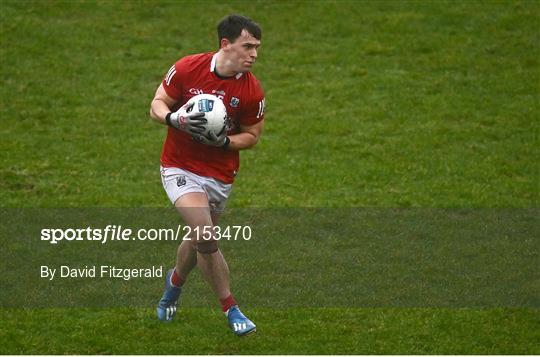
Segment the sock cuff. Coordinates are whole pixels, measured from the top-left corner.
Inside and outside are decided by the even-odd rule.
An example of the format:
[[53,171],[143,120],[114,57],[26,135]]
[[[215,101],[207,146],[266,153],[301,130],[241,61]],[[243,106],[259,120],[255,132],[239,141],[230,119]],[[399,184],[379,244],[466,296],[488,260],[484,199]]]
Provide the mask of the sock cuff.
[[176,268],[174,268],[170,278],[170,284],[176,287],[180,287],[182,286],[184,282],[179,276],[176,271]]
[[227,312],[231,307],[237,305],[237,304],[232,294],[227,297],[228,298],[220,299],[220,301],[222,309],[223,312]]

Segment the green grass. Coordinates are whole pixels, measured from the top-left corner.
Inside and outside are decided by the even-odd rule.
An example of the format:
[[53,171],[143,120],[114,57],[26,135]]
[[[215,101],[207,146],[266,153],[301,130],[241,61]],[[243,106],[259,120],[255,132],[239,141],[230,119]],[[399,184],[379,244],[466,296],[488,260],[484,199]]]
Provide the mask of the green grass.
[[[0,74],[3,84],[0,88],[0,203],[1,207],[169,207],[157,172],[164,128],[151,122],[147,113],[155,88],[172,63],[183,55],[216,49],[215,24],[223,15],[236,11],[253,17],[263,26],[263,42],[254,71],[266,90],[267,108],[265,133],[257,148],[242,153],[242,166],[228,206],[234,208],[330,207],[515,208],[539,207],[539,167],[538,131],[540,75],[540,1],[366,1],[272,2],[28,1],[0,1]],[[153,321],[153,309],[0,309],[0,352],[35,354],[66,353],[147,353],[151,354],[292,353],[424,353],[503,354],[538,353],[539,310],[520,308],[452,309],[293,308],[272,310],[267,307],[254,307],[245,306],[261,328],[258,335],[238,340],[229,334],[218,311],[193,308],[184,310],[184,318],[166,326]],[[538,241],[532,241],[531,257],[538,257]],[[335,271],[343,280],[355,270]],[[348,246],[335,242],[338,249]]]
[[[157,167],[164,129],[149,120],[147,113],[154,90],[172,62],[182,55],[215,49],[214,25],[222,15],[237,10],[257,18],[265,30],[256,73],[266,89],[268,106],[266,133],[257,149],[244,153],[242,167],[230,206],[385,206],[453,207],[458,206],[520,207],[538,205],[538,130],[537,126],[539,69],[538,2],[321,2],[274,2],[218,4],[127,2],[22,2],[2,1],[2,85],[1,200],[4,206],[161,206],[167,203],[159,183]],[[199,16],[204,9],[211,9],[212,16]]]
[[225,320],[219,311],[198,308],[180,312],[182,318],[169,324],[162,324],[153,319],[153,309],[115,309],[103,310],[81,309],[3,310],[1,314],[3,320],[19,320],[17,329],[0,328],[2,339],[11,341],[10,348],[0,347],[1,353],[15,353],[22,350],[27,354],[38,354],[46,351],[50,354],[304,354],[533,354],[539,352],[538,346],[534,347],[540,336],[538,329],[538,312],[534,310],[496,310],[400,309],[251,309],[250,314],[258,323],[258,334],[239,339],[231,334],[224,334]]

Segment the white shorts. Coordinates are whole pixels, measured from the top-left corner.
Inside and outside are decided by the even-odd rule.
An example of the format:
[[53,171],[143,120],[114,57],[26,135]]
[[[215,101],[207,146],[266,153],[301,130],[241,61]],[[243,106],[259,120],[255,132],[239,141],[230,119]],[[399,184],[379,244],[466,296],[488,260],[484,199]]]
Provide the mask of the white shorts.
[[197,192],[206,193],[208,199],[211,212],[221,214],[225,208],[227,199],[232,189],[232,184],[227,184],[213,178],[209,177],[200,176],[189,171],[178,168],[166,167],[160,167],[162,182],[163,186],[171,202],[174,204],[178,198],[188,193]]

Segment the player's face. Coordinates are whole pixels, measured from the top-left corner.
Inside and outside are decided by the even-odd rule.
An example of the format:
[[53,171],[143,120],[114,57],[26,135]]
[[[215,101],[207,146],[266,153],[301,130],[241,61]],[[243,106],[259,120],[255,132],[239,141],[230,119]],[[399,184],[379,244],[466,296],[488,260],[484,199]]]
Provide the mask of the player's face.
[[229,42],[225,47],[226,52],[231,65],[236,73],[241,73],[249,71],[257,59],[257,51],[261,42],[254,37],[245,30],[243,30],[238,38],[232,43]]

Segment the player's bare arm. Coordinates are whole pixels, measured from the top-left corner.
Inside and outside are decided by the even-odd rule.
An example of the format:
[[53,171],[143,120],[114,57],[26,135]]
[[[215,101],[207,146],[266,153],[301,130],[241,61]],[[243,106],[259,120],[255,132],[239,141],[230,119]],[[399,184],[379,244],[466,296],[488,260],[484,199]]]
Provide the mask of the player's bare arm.
[[249,126],[240,126],[241,132],[237,134],[229,136],[230,142],[228,146],[229,150],[243,150],[251,148],[257,144],[262,133],[264,125],[264,119],[259,122],[253,125]]
[[166,116],[177,103],[178,101],[168,96],[162,84],[160,84],[156,91],[153,99],[151,103],[150,114],[151,117],[158,122],[166,125]]

